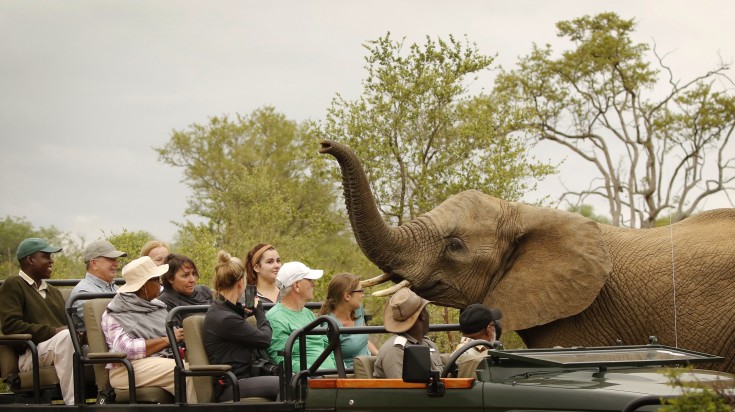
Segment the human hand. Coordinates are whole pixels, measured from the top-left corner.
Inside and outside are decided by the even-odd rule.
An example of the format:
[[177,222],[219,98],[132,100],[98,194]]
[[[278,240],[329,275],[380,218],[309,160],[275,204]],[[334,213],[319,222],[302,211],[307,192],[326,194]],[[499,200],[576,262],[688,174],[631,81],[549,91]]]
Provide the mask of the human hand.
[[174,331],[175,337],[177,342],[182,342],[184,339],[184,332],[183,328],[175,328]]

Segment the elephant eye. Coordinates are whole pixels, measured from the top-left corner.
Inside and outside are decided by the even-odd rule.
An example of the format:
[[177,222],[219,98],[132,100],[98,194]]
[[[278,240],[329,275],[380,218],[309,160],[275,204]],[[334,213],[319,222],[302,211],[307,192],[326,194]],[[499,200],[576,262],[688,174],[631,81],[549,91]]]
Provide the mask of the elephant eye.
[[446,246],[446,250],[449,251],[458,251],[463,249],[463,243],[460,239],[456,238],[450,238],[447,243]]

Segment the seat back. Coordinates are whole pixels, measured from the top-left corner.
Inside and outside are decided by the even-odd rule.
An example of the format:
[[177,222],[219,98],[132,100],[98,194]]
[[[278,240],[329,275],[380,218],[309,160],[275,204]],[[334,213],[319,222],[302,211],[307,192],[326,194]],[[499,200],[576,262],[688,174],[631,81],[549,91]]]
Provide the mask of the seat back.
[[[19,372],[18,363],[19,356],[17,350],[26,350],[29,346],[23,342],[30,342],[30,334],[24,337],[21,335],[5,335],[0,332],[0,340],[7,344],[0,344],[0,378],[9,385],[11,391],[17,394],[32,395],[34,391],[34,383],[32,370],[23,372]],[[59,380],[54,366],[46,366],[44,367],[39,367],[39,380],[38,384],[40,393],[44,401],[49,401],[52,399],[59,399],[61,396],[59,385]],[[35,401],[40,402],[41,398]]]
[[[104,337],[101,326],[102,315],[111,299],[109,298],[103,298],[89,300],[84,302],[83,307],[84,320],[87,332],[87,339],[90,353],[102,353],[109,352],[109,348]],[[108,372],[104,364],[94,364],[96,385],[99,391],[110,387]]]
[[353,358],[353,362],[354,376],[357,379],[372,379],[373,375],[374,365],[377,359],[377,356],[367,355],[361,355]]
[[[190,366],[202,366],[211,365],[203,345],[202,332],[205,315],[197,314],[186,317],[183,322],[184,333],[186,340],[186,359]],[[213,398],[213,380],[211,376],[198,376],[192,378],[195,386],[198,402],[202,403],[217,402]]]
[[[101,328],[102,315],[105,311],[108,304],[111,300],[110,298],[103,298],[101,299],[94,299],[85,301],[83,306],[84,320],[87,332],[87,337],[90,353],[103,353],[110,351]],[[159,387],[142,387],[136,389],[136,401],[142,403],[174,403],[173,395]],[[106,364],[94,364],[96,385],[99,390],[106,390],[111,388],[109,380],[109,372],[106,368]],[[120,403],[128,402],[130,398],[130,394],[129,390],[119,388],[115,390],[115,402]]]

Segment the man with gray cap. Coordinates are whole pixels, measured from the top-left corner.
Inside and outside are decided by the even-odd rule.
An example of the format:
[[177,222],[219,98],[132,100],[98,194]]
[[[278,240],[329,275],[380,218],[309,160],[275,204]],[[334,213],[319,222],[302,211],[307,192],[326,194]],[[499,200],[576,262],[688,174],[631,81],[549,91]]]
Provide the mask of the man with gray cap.
[[[18,247],[16,255],[20,265],[19,275],[7,278],[0,288],[0,320],[3,334],[29,334],[37,347],[39,366],[47,366],[54,365],[65,404],[74,404],[74,395],[72,373],[74,351],[64,313],[64,298],[59,290],[45,281],[51,277],[53,262],[52,253],[60,252],[61,248],[49,245],[45,240],[38,238],[29,238],[22,241]],[[18,367],[21,372],[30,371],[34,365],[30,349],[20,348]]]
[[[84,251],[84,257],[87,272],[85,276],[72,290],[70,297],[71,298],[81,293],[112,293],[117,292],[118,288],[115,284],[114,279],[117,273],[118,265],[118,258],[127,256],[127,253],[117,250],[108,240],[100,239],[89,244]],[[84,300],[76,300],[73,305],[77,310],[72,316],[77,331],[82,332],[86,330],[83,319],[83,306]]]
[[378,378],[401,379],[403,372],[403,356],[405,346],[410,345],[429,346],[432,365],[432,370],[442,372],[442,360],[436,344],[425,336],[429,330],[429,315],[426,305],[430,302],[420,297],[407,288],[402,288],[392,296],[384,311],[384,322],[386,330],[395,333],[381,346],[374,367],[373,377]]

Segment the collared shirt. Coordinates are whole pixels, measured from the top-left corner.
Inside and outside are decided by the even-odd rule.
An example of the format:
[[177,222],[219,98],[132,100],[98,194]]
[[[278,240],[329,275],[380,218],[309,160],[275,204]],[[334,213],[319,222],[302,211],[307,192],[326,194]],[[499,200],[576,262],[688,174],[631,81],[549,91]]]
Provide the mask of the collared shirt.
[[[114,281],[108,282],[96,276],[86,272],[85,278],[80,281],[72,290],[69,298],[71,299],[76,295],[82,293],[104,293],[117,292],[118,288]],[[71,314],[76,328],[80,331],[86,330],[83,318],[83,305],[86,300],[78,300],[73,303],[73,305],[76,309],[76,313]]]
[[403,361],[404,347],[408,345],[413,345],[428,346],[430,349],[430,355],[432,363],[432,370],[441,372],[443,367],[441,357],[437,345],[426,337],[420,342],[411,336],[405,333],[394,334],[380,348],[374,367],[373,376],[377,378],[402,379]]
[[46,292],[48,288],[48,285],[44,279],[41,280],[41,284],[39,287],[36,282],[36,281],[32,279],[29,275],[25,274],[21,269],[19,272],[19,276],[26,281],[29,285],[33,286],[36,291],[40,294],[42,298],[46,299]]
[[[146,346],[144,338],[134,338],[125,332],[120,324],[111,316],[105,311],[102,316],[101,323],[101,328],[110,351],[113,352],[123,352],[127,354],[127,358],[131,360],[146,358]],[[123,366],[122,364],[108,364],[107,369]]]

